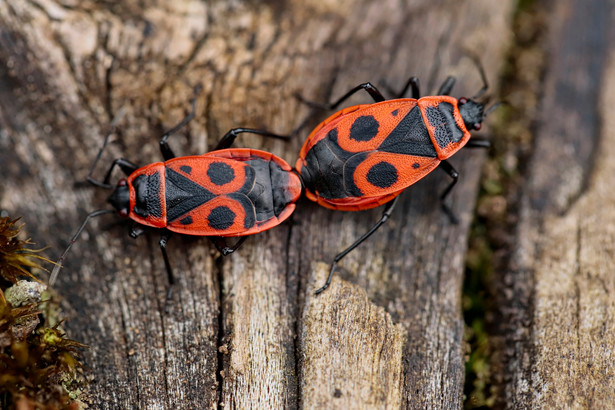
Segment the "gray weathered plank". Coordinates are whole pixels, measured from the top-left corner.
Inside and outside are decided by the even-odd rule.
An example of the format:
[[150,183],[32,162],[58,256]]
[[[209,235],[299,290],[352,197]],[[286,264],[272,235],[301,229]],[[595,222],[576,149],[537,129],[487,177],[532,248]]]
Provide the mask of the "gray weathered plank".
[[615,340],[615,307],[613,269],[615,219],[608,205],[612,203],[614,126],[609,107],[614,103],[615,80],[615,31],[612,24],[612,3],[599,0],[587,1],[567,0],[552,5],[548,1],[548,40],[545,45],[547,58],[541,110],[537,120],[533,157],[529,167],[522,195],[515,245],[508,268],[493,277],[498,305],[494,342],[500,381],[499,403],[514,408],[612,408],[615,404],[615,391],[612,347]]

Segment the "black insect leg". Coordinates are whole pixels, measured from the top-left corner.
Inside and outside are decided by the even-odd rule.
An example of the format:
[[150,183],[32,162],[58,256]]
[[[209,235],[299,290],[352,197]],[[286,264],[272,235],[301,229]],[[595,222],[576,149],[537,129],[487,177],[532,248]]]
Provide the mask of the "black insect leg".
[[195,116],[197,96],[201,90],[201,85],[197,85],[194,89],[194,96],[191,102],[191,112],[181,121],[175,126],[163,134],[160,141],[160,147],[161,153],[165,161],[175,158],[175,154],[170,147],[167,141],[168,137],[170,136],[189,123]]
[[[295,96],[298,100],[312,108],[320,110],[333,110],[335,109],[351,96],[359,91],[364,90],[370,95],[375,102],[382,102],[386,99],[377,88],[368,82],[358,85],[349,91],[335,102],[330,104],[323,104],[307,100],[301,95],[297,93]],[[309,114],[290,135],[297,135],[306,125],[309,121],[312,114]]]
[[376,87],[371,84],[372,83],[367,82],[359,85],[355,87],[349,91],[333,103],[329,104],[321,104],[312,102],[304,99],[301,95],[297,95],[298,99],[309,106],[314,108],[330,110],[334,110],[346,100],[356,93],[362,90],[366,91],[372,98],[376,102],[381,102],[385,100],[385,98]]
[[491,147],[491,142],[488,140],[477,138],[471,138],[464,147],[469,148],[482,148],[487,149]]
[[[165,302],[165,312],[169,314],[169,309],[168,305],[170,300],[172,299],[173,289],[175,284],[175,280],[174,276],[169,260],[166,248],[168,241],[172,235],[172,232],[167,230],[163,230],[159,243],[168,277],[169,287],[167,292],[167,296]],[[131,238],[137,238],[145,233],[145,230],[142,226],[135,223],[131,228],[130,233]]]
[[370,95],[375,102],[381,102],[385,100],[385,98],[376,87],[371,84],[372,83],[367,82],[359,85],[355,87],[349,91],[335,102],[329,105],[328,109],[334,110],[346,100],[359,91],[364,90]]
[[110,184],[110,178],[113,170],[115,166],[119,166],[124,173],[127,176],[134,172],[138,167],[137,165],[129,161],[122,158],[117,158],[119,159],[114,160],[106,174],[103,182],[98,181],[92,178],[91,175],[88,175],[87,180],[92,185],[108,189],[113,188]]
[[169,312],[168,303],[172,298],[173,290],[175,283],[175,279],[173,273],[166,250],[166,246],[172,234],[173,233],[165,229],[162,234],[160,239],[159,244],[163,257],[168,278],[169,286],[165,303],[165,312],[168,313]]
[[[444,159],[439,166],[452,178],[451,182],[443,192],[440,197],[442,209],[448,216],[452,224],[456,224],[459,222],[456,216],[445,202],[446,197],[448,196],[458,180],[459,174],[449,162]],[[487,140],[477,138],[475,139],[470,139],[464,147],[471,148],[490,148],[491,142]]]
[[442,84],[439,89],[437,93],[437,95],[450,95],[451,92],[455,84],[456,80],[456,78],[452,76],[448,76]]
[[131,238],[135,239],[144,234],[145,233],[145,229],[140,225],[136,223],[134,223],[131,227],[129,234]]
[[255,129],[245,128],[235,128],[228,131],[221,139],[215,148],[215,150],[223,149],[228,148],[232,145],[239,134],[244,133],[250,133],[278,139],[287,140],[291,137],[276,134],[268,131]]
[[456,224],[459,222],[457,217],[454,214],[448,205],[446,205],[445,200],[458,180],[459,174],[447,160],[443,160],[440,165],[441,169],[443,169],[452,179],[451,183],[447,187],[443,192],[440,197],[441,205],[442,209],[448,216],[452,224]]
[[481,89],[472,97],[473,100],[478,98],[482,96],[488,89],[489,87],[484,70],[484,69],[478,57],[473,55],[470,56],[473,62],[476,66],[479,71],[480,76],[483,83],[483,85]]
[[243,236],[231,247],[229,247],[226,241],[226,237],[208,237],[222,255],[222,256],[226,256],[232,253],[238,249],[244,242],[247,238],[247,236]]
[[112,187],[109,184],[109,177],[114,166],[116,162],[124,160],[116,160],[112,165],[108,172],[104,182],[102,183],[93,179],[92,175],[108,143],[110,136],[117,130],[117,125],[125,112],[122,108],[111,123],[109,129],[104,138],[103,143],[95,159],[90,168],[90,170],[87,176],[87,181],[96,186],[102,187],[108,189]]
[[374,225],[364,234],[351,245],[343,251],[337,255],[335,257],[331,265],[329,274],[325,283],[322,287],[315,291],[315,294],[319,294],[328,288],[331,282],[337,263],[368,238],[381,226],[387,221],[391,214],[393,209],[399,199],[399,195],[387,204],[379,221]]
[[417,99],[421,98],[420,97],[420,92],[419,81],[418,77],[414,76],[409,78],[407,82],[404,86],[402,90],[396,94],[395,98],[402,98],[406,93],[409,87],[412,91],[412,98]]

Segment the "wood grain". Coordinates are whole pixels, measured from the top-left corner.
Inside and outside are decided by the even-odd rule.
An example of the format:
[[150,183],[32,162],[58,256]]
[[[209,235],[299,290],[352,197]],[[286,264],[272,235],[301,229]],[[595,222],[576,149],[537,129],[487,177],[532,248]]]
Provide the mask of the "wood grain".
[[[360,404],[365,407],[386,408],[399,408],[403,400],[403,346],[407,335],[402,325],[393,323],[391,316],[382,308],[369,303],[365,290],[335,278],[334,291],[324,292],[322,296],[309,296],[306,303],[299,335],[300,363],[300,391],[302,406],[306,408],[325,408],[331,406],[338,408],[352,408]],[[314,276],[322,282],[330,272],[328,264],[313,264]],[[307,291],[314,291],[317,287],[310,287]]]
[[[96,408],[309,407],[320,404],[341,408],[350,403],[360,407],[446,408],[461,407],[464,372],[460,294],[468,230],[484,153],[462,151],[452,162],[462,175],[450,202],[462,222],[453,226],[439,209],[437,197],[449,181],[437,171],[406,193],[385,228],[343,261],[330,291],[318,298],[310,293],[322,279],[323,265],[372,225],[382,212],[341,213],[322,209],[302,199],[291,222],[249,240],[237,254],[221,260],[206,239],[174,237],[167,248],[178,279],[169,315],[162,309],[168,284],[155,233],[132,240],[126,237],[126,226],[111,215],[92,222],[72,251],[61,274],[57,290],[63,295],[70,336],[92,347],[84,353],[92,378],[87,400]],[[481,81],[466,53],[478,53],[494,86],[509,35],[512,1],[337,1],[243,2],[235,1],[113,2],[32,0],[0,3],[0,159],[3,169],[0,206],[27,221],[29,235],[58,254],[88,211],[104,207],[107,193],[73,184],[85,178],[112,118],[125,109],[118,132],[103,157],[104,164],[120,156],[142,164],[160,160],[157,138],[187,114],[194,84],[203,84],[194,121],[169,141],[180,155],[206,152],[228,128],[244,125],[288,134],[311,112],[293,94],[325,103],[365,80],[399,88],[411,74],[421,77],[423,93],[432,93],[447,74],[459,77],[454,96],[473,95]],[[293,163],[308,129],[288,143],[247,136],[235,144],[269,150]],[[328,113],[316,113],[307,125],[323,120]],[[100,164],[95,175],[102,175],[106,168]],[[368,100],[360,96],[348,103]]]
[[516,229],[516,241],[508,268],[492,278],[498,290],[495,296],[498,304],[497,330],[493,338],[501,383],[497,405],[515,408],[610,408],[615,405],[612,346],[615,338],[613,260],[615,221],[609,206],[613,201],[613,119],[609,112],[615,89],[615,33],[610,20],[613,10],[612,3],[598,0],[587,2],[571,0],[557,3],[548,13],[547,66],[540,114],[537,119],[533,157],[528,168],[519,211],[520,219]]

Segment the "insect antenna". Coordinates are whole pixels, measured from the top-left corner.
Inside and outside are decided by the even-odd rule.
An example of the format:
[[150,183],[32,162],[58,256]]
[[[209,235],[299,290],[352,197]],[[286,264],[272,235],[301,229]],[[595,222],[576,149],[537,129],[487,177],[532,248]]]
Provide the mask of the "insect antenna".
[[72,238],[68,246],[56,263],[56,265],[52,271],[49,281],[49,286],[53,286],[57,278],[59,271],[62,267],[63,261],[65,257],[74,244],[85,227],[90,219],[104,214],[114,213],[115,210],[108,209],[106,210],[100,210],[94,211],[88,214],[82,224]]
[[118,128],[117,126],[119,122],[124,115],[126,111],[123,107],[115,117],[112,121],[106,134],[104,138],[103,143],[93,163],[92,164],[86,179],[90,183],[96,186],[108,189],[112,189],[112,186],[95,180],[92,176],[97,165],[108,143],[110,136],[116,132]]
[[500,106],[503,105],[508,105],[509,103],[505,101],[498,101],[484,111],[483,118],[484,118]]
[[475,100],[479,98],[487,91],[489,87],[485,72],[479,58],[475,55],[471,53],[470,53],[469,57],[477,68],[479,72],[483,85],[481,89],[472,97],[472,100]]

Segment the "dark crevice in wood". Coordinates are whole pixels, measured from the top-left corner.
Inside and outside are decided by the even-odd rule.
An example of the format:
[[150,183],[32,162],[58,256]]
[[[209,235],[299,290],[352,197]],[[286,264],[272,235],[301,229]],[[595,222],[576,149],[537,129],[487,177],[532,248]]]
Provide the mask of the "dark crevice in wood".
[[[141,394],[139,382],[139,375],[136,370],[134,362],[135,362],[134,357],[135,352],[128,337],[131,331],[126,321],[119,297],[118,298],[118,307],[117,311],[120,319],[122,329],[124,330],[121,335],[123,343],[125,357],[126,359],[126,365],[125,370],[129,377],[135,381],[134,385],[132,386],[124,392],[127,398],[130,397],[131,393],[135,396],[136,403],[139,403]],[[126,286],[122,283],[118,288],[122,294],[121,298],[125,300],[129,300],[129,297],[126,291]],[[108,293],[107,293],[108,297],[112,296]],[[113,274],[118,275],[117,271]],[[111,375],[107,375],[105,376],[112,377]]]
[[582,306],[581,303],[581,290],[579,284],[579,279],[583,277],[581,252],[583,245],[582,241],[581,228],[579,223],[576,228],[576,235],[575,242],[576,240],[575,259],[576,269],[574,291],[575,289],[576,315],[576,338],[577,336],[576,345],[576,352],[579,358],[582,350],[580,346],[582,339],[581,320],[582,322],[581,313]]
[[115,55],[111,53],[108,47],[109,35],[109,31],[102,31],[102,24],[98,23],[98,32],[104,32],[103,39],[99,43],[104,51],[111,56],[112,60],[108,67],[105,69],[104,86],[105,94],[103,100],[109,123],[114,120],[116,114],[113,111],[113,99],[112,101],[113,91],[112,76],[116,68],[117,60]]
[[[527,269],[520,267],[511,268],[511,262],[519,258],[510,250],[520,234],[517,225],[521,216],[519,211],[522,206],[521,192],[530,172],[530,159],[534,154],[534,141],[518,141],[519,136],[506,131],[506,125],[492,124],[495,128],[494,135],[500,135],[502,140],[493,140],[492,155],[496,156],[496,161],[505,156],[503,151],[510,151],[517,160],[517,175],[505,177],[503,182],[506,201],[506,211],[504,217],[479,215],[477,223],[485,225],[488,246],[493,253],[489,262],[492,267],[492,274],[487,283],[486,308],[486,331],[490,339],[490,355],[491,379],[484,392],[488,397],[490,384],[497,386],[495,407],[515,406],[510,397],[506,397],[504,390],[506,386],[512,384],[519,367],[516,363],[524,359],[511,356],[515,346],[525,338],[530,338],[531,334],[520,335],[519,329],[530,325],[533,317],[534,274]],[[533,32],[516,33],[513,37],[517,42],[510,46],[506,59],[506,67],[508,72],[503,75],[501,87],[492,95],[501,95],[505,101],[507,93],[518,93],[531,94],[535,100],[540,101],[545,90],[532,88],[533,84],[544,84],[546,72],[545,64],[537,68],[537,78],[527,79],[521,57],[535,51],[544,40],[546,33],[543,18],[546,9],[542,6],[532,11],[526,10],[517,10],[513,27],[517,30],[532,26]],[[537,110],[529,113],[526,108],[509,105],[504,110],[510,112],[506,121],[525,124],[533,140],[538,125]],[[499,114],[496,110],[489,118],[497,118]],[[503,232],[509,233],[503,238]],[[532,377],[529,373],[525,377]]]
[[218,294],[219,301],[217,322],[218,326],[216,350],[217,350],[217,363],[215,369],[216,372],[215,377],[218,384],[218,392],[216,402],[216,406],[218,410],[225,410],[222,402],[224,391],[224,379],[223,375],[228,364],[229,351],[230,345],[225,333],[225,313],[226,305],[224,295],[224,271],[223,267],[224,263],[222,256],[216,257],[212,266],[214,270],[212,273],[213,277],[217,278]]
[[194,61],[199,52],[202,50],[210,36],[209,37],[209,33],[206,33],[200,37],[195,43],[193,48],[188,56],[185,61],[179,64],[177,71],[177,76],[181,78],[186,72]]

